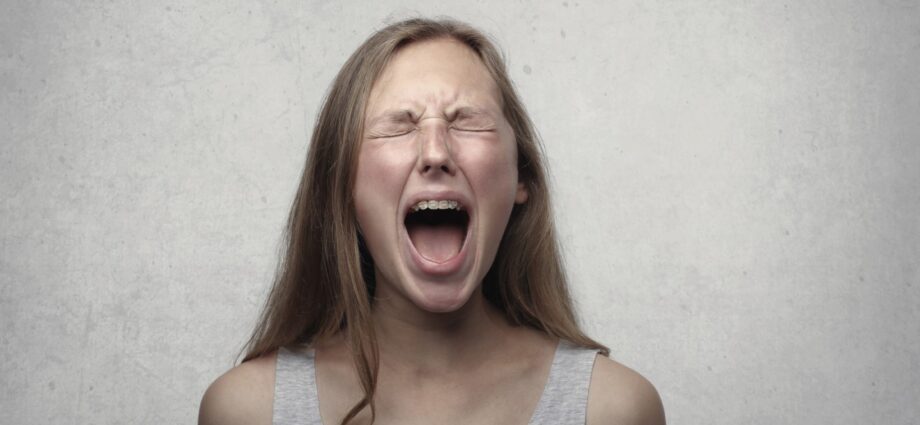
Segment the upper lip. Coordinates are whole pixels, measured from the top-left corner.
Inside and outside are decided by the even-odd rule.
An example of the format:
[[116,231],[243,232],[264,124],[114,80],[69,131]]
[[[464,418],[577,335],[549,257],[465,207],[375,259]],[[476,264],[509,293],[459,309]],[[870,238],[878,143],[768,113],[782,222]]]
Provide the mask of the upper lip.
[[458,201],[462,208],[470,215],[471,205],[469,198],[457,191],[448,190],[446,191],[421,191],[410,196],[402,209],[402,217],[404,218],[412,211],[412,207],[422,201],[435,200],[451,200]]

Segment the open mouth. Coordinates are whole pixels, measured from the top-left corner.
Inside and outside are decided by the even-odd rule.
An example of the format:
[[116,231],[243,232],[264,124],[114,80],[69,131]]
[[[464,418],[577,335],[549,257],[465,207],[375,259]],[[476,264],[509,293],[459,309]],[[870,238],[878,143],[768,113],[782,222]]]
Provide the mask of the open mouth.
[[457,201],[433,200],[431,201],[422,201],[412,207],[404,221],[409,238],[415,249],[423,258],[436,263],[443,263],[457,256],[461,249],[466,238],[469,221],[469,215]]

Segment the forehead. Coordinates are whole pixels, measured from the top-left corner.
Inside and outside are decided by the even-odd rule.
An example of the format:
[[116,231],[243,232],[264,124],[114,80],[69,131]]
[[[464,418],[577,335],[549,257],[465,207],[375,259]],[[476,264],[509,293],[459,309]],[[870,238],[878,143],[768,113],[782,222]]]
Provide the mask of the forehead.
[[375,82],[369,98],[368,114],[372,114],[381,108],[396,106],[430,108],[437,108],[455,106],[499,107],[500,101],[499,90],[493,78],[477,54],[468,46],[452,38],[438,38],[409,44],[396,52]]

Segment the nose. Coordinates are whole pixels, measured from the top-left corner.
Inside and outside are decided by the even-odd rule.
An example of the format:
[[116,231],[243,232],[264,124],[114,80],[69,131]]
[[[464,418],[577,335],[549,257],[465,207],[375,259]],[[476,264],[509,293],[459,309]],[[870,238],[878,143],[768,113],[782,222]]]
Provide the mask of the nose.
[[457,167],[453,161],[446,122],[431,122],[422,130],[419,150],[418,171],[424,175],[437,174],[439,171],[449,175],[455,175]]

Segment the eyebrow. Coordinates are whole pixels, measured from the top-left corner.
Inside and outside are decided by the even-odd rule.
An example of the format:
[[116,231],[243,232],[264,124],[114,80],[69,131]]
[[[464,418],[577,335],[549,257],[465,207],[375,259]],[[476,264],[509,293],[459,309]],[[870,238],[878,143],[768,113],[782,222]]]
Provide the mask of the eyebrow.
[[388,110],[377,116],[370,119],[367,125],[371,127],[382,122],[399,122],[408,121],[412,122],[416,121],[416,118],[410,109],[398,109],[396,110]]
[[[404,109],[396,109],[388,110],[370,119],[367,124],[369,128],[382,123],[417,122],[420,118],[410,109],[402,108]],[[450,121],[462,118],[466,118],[483,117],[495,119],[494,115],[486,109],[477,107],[467,106],[461,106],[448,112],[446,119]]]
[[484,117],[494,118],[492,113],[491,115],[488,110],[480,108],[467,106],[456,108],[448,117],[449,120],[454,120],[463,117],[470,118],[468,117],[486,116]]

